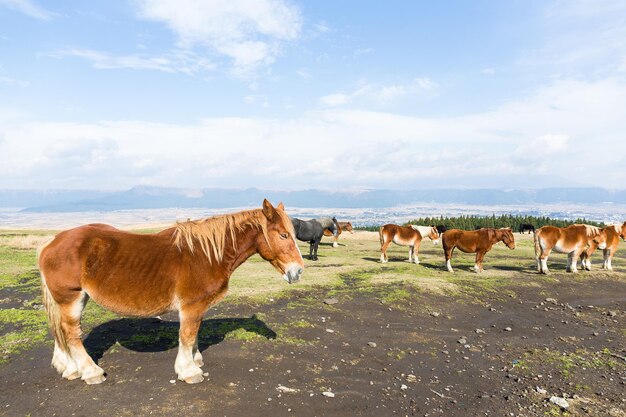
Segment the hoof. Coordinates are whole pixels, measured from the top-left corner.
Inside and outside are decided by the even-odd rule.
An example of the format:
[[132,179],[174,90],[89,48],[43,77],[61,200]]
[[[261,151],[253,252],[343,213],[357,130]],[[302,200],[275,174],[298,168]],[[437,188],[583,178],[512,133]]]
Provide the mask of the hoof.
[[89,378],[83,378],[84,382],[90,385],[99,384],[105,381],[107,379],[106,378],[102,373],[101,375],[97,375]]
[[203,375],[202,374],[198,374],[186,378],[180,379],[189,384],[194,384],[202,382],[204,379]]
[[76,370],[72,372],[68,372],[67,370],[63,372],[62,377],[68,380],[73,380],[77,379],[81,377],[81,374]]

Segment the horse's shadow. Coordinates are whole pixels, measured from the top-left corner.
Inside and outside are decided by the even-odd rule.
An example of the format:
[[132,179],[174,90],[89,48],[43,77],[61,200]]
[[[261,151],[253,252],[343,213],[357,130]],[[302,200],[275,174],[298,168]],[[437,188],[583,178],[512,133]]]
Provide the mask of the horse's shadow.
[[[141,352],[160,352],[172,349],[178,346],[179,330],[179,322],[171,321],[165,321],[155,318],[124,318],[104,323],[93,329],[84,340],[85,348],[96,362],[101,358],[107,350],[117,343],[131,350]],[[203,320],[202,324],[198,333],[198,346],[200,351],[204,351],[208,347],[223,341],[227,334],[240,329],[260,335],[268,339],[275,339],[277,334],[262,321],[254,315],[248,318],[227,318]]]

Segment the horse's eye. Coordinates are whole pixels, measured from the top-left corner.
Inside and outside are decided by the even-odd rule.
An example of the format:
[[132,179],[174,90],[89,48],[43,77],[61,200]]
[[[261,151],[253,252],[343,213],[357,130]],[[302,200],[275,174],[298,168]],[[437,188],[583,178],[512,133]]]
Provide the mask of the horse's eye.
[[288,234],[284,233],[281,233],[280,236],[281,239],[286,239],[288,238]]

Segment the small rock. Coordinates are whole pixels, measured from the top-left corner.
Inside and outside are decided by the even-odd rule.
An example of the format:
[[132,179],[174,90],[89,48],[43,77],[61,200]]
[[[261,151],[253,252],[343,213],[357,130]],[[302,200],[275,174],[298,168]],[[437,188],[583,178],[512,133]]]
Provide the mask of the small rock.
[[407,390],[408,388],[408,386],[404,384],[402,384],[400,388],[402,390]]
[[511,327],[507,327],[503,329],[505,330],[503,331],[511,332],[512,330],[512,328]]
[[475,333],[480,334],[484,334],[485,332],[484,330],[477,328],[476,330],[475,328]]
[[553,298],[546,298],[545,301],[553,304],[557,304],[557,300]]
[[378,345],[374,342],[369,342],[366,344],[370,347],[374,348]]
[[599,333],[597,332],[593,332],[593,336],[599,336]]
[[552,396],[549,401],[554,404],[558,405],[560,407],[565,410],[566,409],[569,407],[569,403],[563,398],[554,396]]
[[329,305],[337,304],[338,303],[338,299],[336,298],[328,298],[323,300],[323,303]]
[[321,393],[323,394],[322,395],[326,397],[333,398],[335,397],[335,394],[329,391],[325,391]]
[[299,391],[298,389],[292,388],[287,387],[282,385],[280,385],[275,389],[278,391],[284,393],[295,393]]
[[434,317],[439,317],[440,315],[440,313],[438,312],[431,312],[430,315]]
[[605,314],[607,314],[607,316],[614,317],[617,315],[616,311],[609,311]]
[[463,337],[462,337],[456,341],[460,344],[464,345],[467,344],[467,340]]
[[326,329],[326,332],[330,333],[334,333],[335,331],[331,329]]
[[542,388],[538,386],[536,386],[536,392],[543,395],[547,394],[547,390]]
[[415,382],[417,381],[417,377],[415,375],[411,374],[407,375],[406,378],[407,382]]
[[172,384],[175,384],[176,382],[176,380],[170,380],[168,381]]

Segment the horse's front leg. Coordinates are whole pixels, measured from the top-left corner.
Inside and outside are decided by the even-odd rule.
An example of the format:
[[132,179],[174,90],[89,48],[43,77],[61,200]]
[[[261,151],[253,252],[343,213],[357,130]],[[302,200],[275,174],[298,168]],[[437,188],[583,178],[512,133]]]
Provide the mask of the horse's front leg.
[[[179,348],[175,363],[175,371],[179,379],[188,383],[198,383],[203,381],[203,373],[197,361],[197,352],[194,356],[194,347],[197,347],[197,338],[199,329],[205,309],[189,308],[190,307],[179,310],[180,323],[179,338]],[[200,361],[202,359],[200,354]]]
[[315,241],[314,248],[313,260],[317,261],[318,259],[317,253],[318,251],[319,244],[321,240],[321,237]]
[[566,272],[578,273],[577,265],[579,254],[580,252],[577,250],[575,250],[569,253],[568,254],[568,262],[566,268]]
[[308,242],[310,243],[309,260],[314,260],[313,255],[314,246],[315,242],[313,239],[312,241]]

